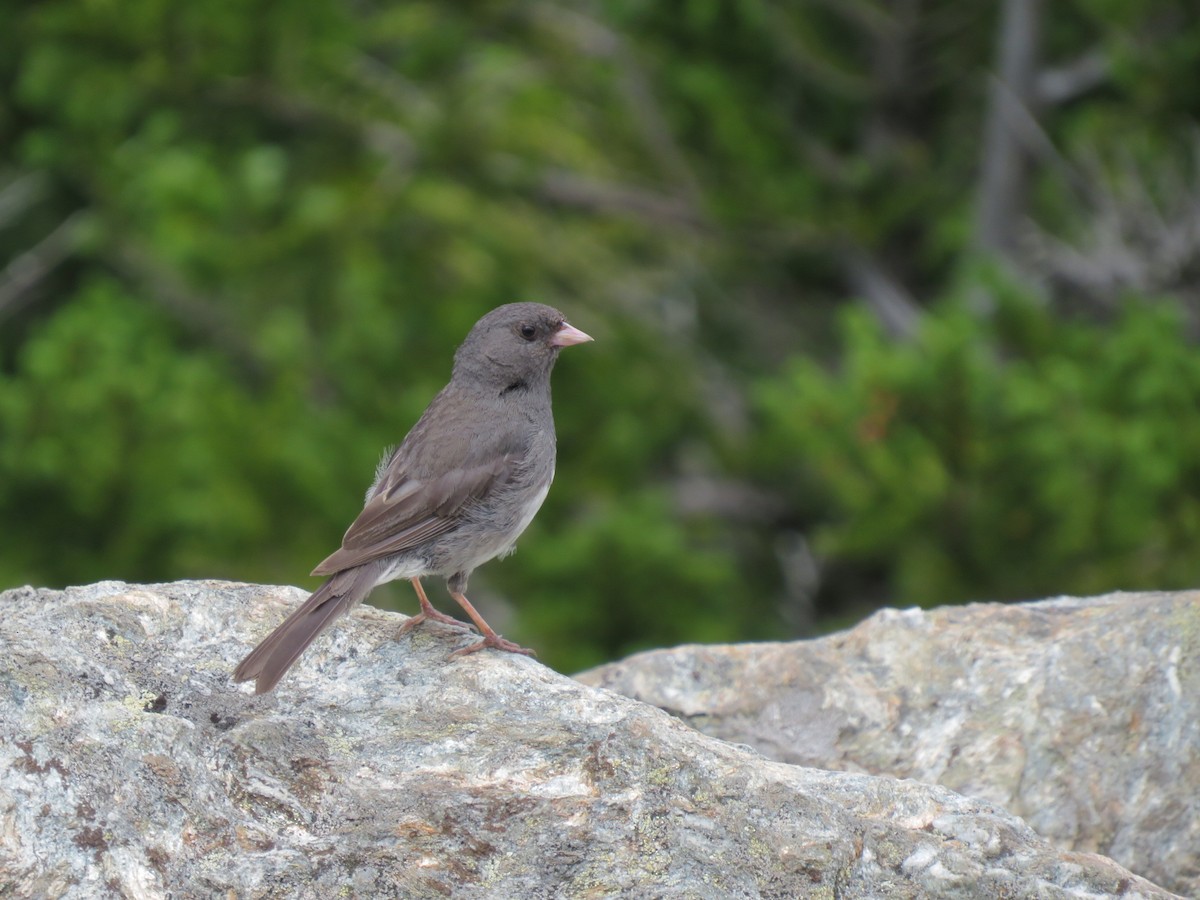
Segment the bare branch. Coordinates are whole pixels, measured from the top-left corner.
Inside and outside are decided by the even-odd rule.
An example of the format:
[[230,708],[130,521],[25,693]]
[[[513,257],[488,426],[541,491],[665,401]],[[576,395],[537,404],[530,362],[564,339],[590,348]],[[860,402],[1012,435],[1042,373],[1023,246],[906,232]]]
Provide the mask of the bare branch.
[[574,43],[581,52],[615,61],[619,74],[618,87],[646,146],[660,168],[686,196],[693,209],[703,209],[703,190],[685,155],[675,139],[667,118],[653,91],[650,80],[635,53],[623,36],[592,18],[576,11],[569,11],[552,4],[540,4],[535,11],[536,17],[544,24]]
[[913,336],[922,316],[921,310],[906,289],[884,269],[880,263],[860,247],[854,247],[842,253],[843,269],[853,291],[865,300],[893,338],[907,339]]
[[796,635],[810,632],[816,619],[815,602],[821,583],[820,564],[808,541],[802,533],[795,531],[786,531],[778,534],[773,545],[784,584],[784,596],[781,602],[780,613]]
[[41,172],[28,172],[17,176],[0,190],[0,227],[4,227],[26,210],[32,206],[44,195],[47,185],[46,176]]
[[704,475],[687,475],[678,479],[672,486],[677,512],[684,517],[712,516],[729,521],[763,524],[774,522],[788,510],[788,504],[779,495],[746,482]]
[[1037,77],[1035,89],[1036,97],[1040,104],[1047,106],[1056,106],[1070,101],[1100,86],[1108,80],[1110,72],[1107,58],[1101,50],[1094,50],[1065,65],[1044,70]]
[[0,274],[0,320],[10,317],[29,302],[31,290],[72,254],[77,245],[85,215],[84,211],[76,211],[69,216],[33,247],[13,259]]
[[[355,136],[366,146],[387,157],[394,167],[406,167],[416,155],[415,142],[398,124],[378,118],[368,119],[355,115],[352,110],[326,103],[317,102],[298,93],[281,91],[274,85],[258,80],[242,78],[230,78],[219,83],[210,93],[216,102],[250,107],[276,120],[312,128],[328,127]],[[364,56],[348,67],[347,74],[388,102],[396,103],[401,92],[395,81],[387,81],[382,72],[386,67]]]
[[148,294],[163,309],[186,328],[202,335],[228,358],[253,382],[261,382],[265,376],[265,368],[259,359],[257,350],[244,336],[236,324],[224,314],[217,303],[192,292],[175,273],[155,260],[150,255],[132,243],[124,243],[117,247],[116,260],[127,276],[145,285]]
[[[827,90],[847,99],[860,99],[869,95],[871,90],[871,80],[839,64],[824,48],[790,24],[786,16],[787,5],[768,1],[759,4],[759,13],[770,20],[767,36],[775,45],[775,51],[781,61],[800,79],[818,84]],[[884,18],[877,17],[870,22],[873,29],[886,28],[889,24]],[[860,13],[866,8],[866,4],[856,4],[850,9],[839,3],[844,13],[855,7]]]
[[1037,63],[1042,0],[1005,0],[998,42],[999,74],[993,78],[989,97],[974,241],[981,249],[1006,257],[1011,255],[1015,247],[1018,222],[1025,206],[1027,160],[1017,124],[1022,115],[1031,116],[1034,100],[1034,81]]
[[618,54],[621,38],[611,29],[594,18],[574,9],[556,3],[541,3],[531,8],[531,14],[538,22],[572,43],[580,52],[595,58],[612,58]]
[[896,142],[896,132],[908,125],[900,125],[913,104],[911,71],[913,67],[913,37],[918,28],[921,0],[891,0],[889,13],[881,26],[869,29],[872,46],[872,61],[871,72],[873,100],[863,125],[864,147],[868,158],[877,159],[886,153],[891,153]]
[[601,182],[566,172],[553,172],[543,176],[538,187],[544,198],[556,203],[597,212],[621,213],[667,225],[701,229],[706,227],[705,219],[685,200],[659,194],[635,187]]
[[1132,291],[1147,296],[1170,293],[1187,303],[1196,322],[1200,324],[1200,291],[1196,287],[1196,273],[1200,271],[1200,161],[1200,135],[1194,135],[1191,162],[1162,159],[1152,167],[1137,161],[1117,148],[1106,161],[1098,156],[1084,160],[1077,188],[1088,216],[1070,240],[1033,225],[1025,241],[1026,261],[1030,269],[1045,278],[1066,298],[1103,311],[1114,307],[1123,293]]

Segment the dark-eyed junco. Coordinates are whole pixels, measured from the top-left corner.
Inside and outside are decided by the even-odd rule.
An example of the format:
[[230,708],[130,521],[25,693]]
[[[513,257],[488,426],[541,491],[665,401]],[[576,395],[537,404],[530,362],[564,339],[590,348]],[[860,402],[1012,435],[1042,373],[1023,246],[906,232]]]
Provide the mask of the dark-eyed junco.
[[450,593],[480,630],[483,639],[454,653],[461,656],[487,647],[527,654],[532,652],[501,637],[487,624],[464,595],[471,572],[485,562],[510,551],[545,499],[555,471],[556,443],[551,404],[550,375],[561,348],[591,340],[553,308],[535,303],[516,303],[498,307],[477,322],[455,354],[451,380],[433,400],[401,444],[381,462],[361,512],[346,532],[341,547],[312,572],[328,580],[248,655],[233,673],[236,681],[256,680],[256,693],[269,692],[317,635],[337,618],[365,598],[376,585],[405,577],[413,582],[422,610],[405,625],[403,632],[427,619],[462,624],[432,608],[418,579],[426,575],[444,575]]

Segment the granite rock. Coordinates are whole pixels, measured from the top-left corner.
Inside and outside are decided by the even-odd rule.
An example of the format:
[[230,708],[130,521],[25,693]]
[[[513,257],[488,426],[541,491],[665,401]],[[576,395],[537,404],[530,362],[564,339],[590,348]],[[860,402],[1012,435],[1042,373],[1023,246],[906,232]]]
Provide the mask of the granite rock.
[[1023,604],[980,604],[931,610],[881,611],[851,630],[810,641],[726,646],[689,646],[641,654],[578,676],[584,683],[602,686],[667,710],[707,734],[753,746],[770,759],[804,766],[915,779],[994,803],[1020,816],[1041,835],[1064,849],[1101,853],[1183,895],[1200,897],[1200,592],[1115,594],[1089,599],[1066,598]]
[[700,733],[654,707],[563,677],[531,659],[489,651],[452,661],[448,652],[470,640],[466,633],[431,624],[396,640],[402,616],[365,608],[342,621],[316,644],[273,694],[257,697],[228,678],[236,661],[304,596],[300,590],[211,582],[145,586],[105,583],[61,591],[18,588],[0,596],[0,896],[21,898],[642,897],[1045,897],[1166,897],[1171,895],[1101,856],[1058,849],[997,805],[910,780],[803,768]]

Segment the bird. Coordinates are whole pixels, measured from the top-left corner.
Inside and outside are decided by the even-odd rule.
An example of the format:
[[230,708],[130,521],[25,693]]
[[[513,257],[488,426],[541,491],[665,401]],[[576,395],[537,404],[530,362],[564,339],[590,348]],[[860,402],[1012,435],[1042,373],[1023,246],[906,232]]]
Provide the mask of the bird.
[[257,695],[271,691],[314,639],[339,617],[360,603],[378,585],[402,578],[412,582],[421,608],[400,630],[401,634],[428,620],[466,627],[462,622],[433,608],[420,582],[424,576],[444,576],[449,593],[477,627],[482,639],[451,654],[458,658],[488,648],[533,656],[533,652],[498,635],[465,597],[469,576],[481,564],[510,553],[546,498],[555,471],[556,441],[551,402],[550,375],[562,348],[593,340],[568,322],[561,312],[545,304],[522,302],[503,305],[484,315],[472,328],[455,353],[450,381],[435,397],[401,443],[382,458],[361,511],[345,533],[341,546],[312,571],[327,580],[242,660],[233,673],[234,682],[254,681]]

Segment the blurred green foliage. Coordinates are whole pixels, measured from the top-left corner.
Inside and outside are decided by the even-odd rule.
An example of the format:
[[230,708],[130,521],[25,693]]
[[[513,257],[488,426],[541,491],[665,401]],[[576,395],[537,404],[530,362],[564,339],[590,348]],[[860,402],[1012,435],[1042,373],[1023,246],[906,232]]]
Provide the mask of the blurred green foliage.
[[[1042,33],[1049,62],[1099,59],[1099,77],[1040,117],[1044,133],[1028,204],[1036,251],[1001,275],[979,263],[970,232],[997,10],[939,0],[923,4],[628,3],[561,4],[300,2],[0,0],[0,584],[222,577],[304,584],[356,513],[382,448],[398,442],[448,375],[452,351],[479,314],[508,300],[537,299],[560,307],[598,342],[566,352],[555,375],[559,479],[513,560],[484,567],[471,582],[475,598],[506,632],[567,670],[662,643],[781,636],[821,628],[881,603],[931,603],[1195,583],[1197,439],[1189,414],[1200,386],[1194,355],[1196,259],[1172,242],[1173,202],[1200,189],[1193,159],[1200,18],[1183,0],[1082,0],[1045,9]],[[906,339],[882,330],[858,300],[863,259],[913,297],[917,326]],[[1143,279],[1087,279],[1128,249],[1102,240],[1115,220]],[[797,546],[815,553],[815,594],[794,579]],[[411,612],[415,603],[402,585],[375,596]]]
[[764,380],[756,391],[763,422],[761,469],[789,485],[805,487],[795,497],[821,509],[813,538],[820,555],[887,572],[896,594],[924,606],[975,599],[1035,598],[1064,592],[1102,592],[1116,588],[1180,588],[1194,583],[1197,572],[1192,550],[1200,541],[1200,420],[1193,411],[1200,392],[1200,355],[1171,304],[1130,303],[1112,326],[1059,319],[1018,295],[1007,300],[990,331],[980,330],[976,316],[952,306],[928,321],[912,343],[890,343],[876,323],[855,309],[843,316],[844,351],[836,374],[801,358],[790,363],[781,377]]

